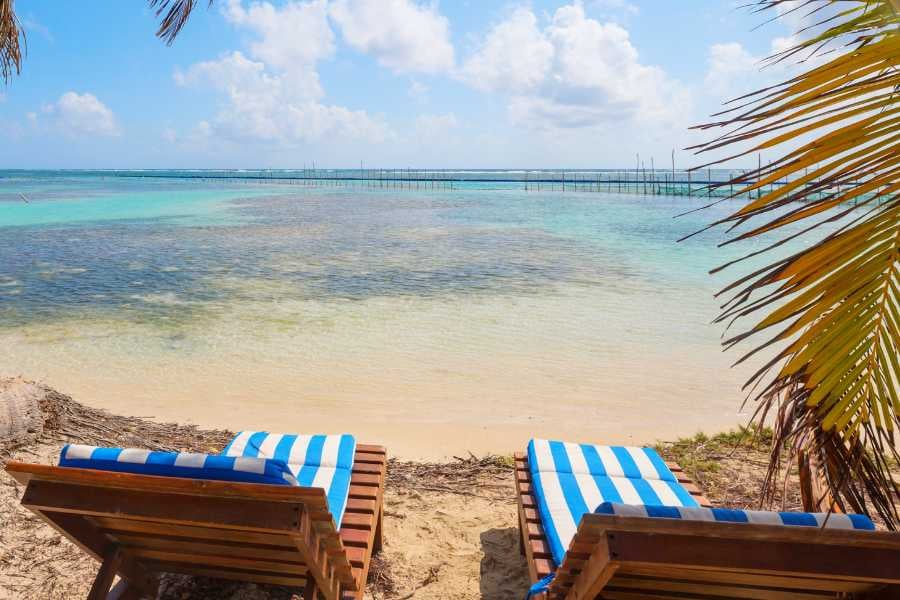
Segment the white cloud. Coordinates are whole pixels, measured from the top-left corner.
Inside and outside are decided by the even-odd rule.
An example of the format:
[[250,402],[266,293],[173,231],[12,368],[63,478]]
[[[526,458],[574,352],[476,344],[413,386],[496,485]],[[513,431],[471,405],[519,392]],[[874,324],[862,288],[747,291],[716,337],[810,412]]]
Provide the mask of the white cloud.
[[[42,107],[42,112],[51,123],[54,128],[68,135],[75,136],[87,135],[92,136],[117,136],[122,133],[113,112],[95,96],[89,93],[80,94],[70,91],[63,94],[55,103],[47,104]],[[29,113],[28,117],[34,124],[40,120],[36,113]]]
[[210,142],[214,132],[211,124],[207,121],[201,120],[186,132],[182,133],[171,127],[164,128],[161,134],[162,139],[171,144],[178,144],[183,147],[188,147],[198,150],[208,150]]
[[773,38],[771,45],[771,54],[774,55],[784,52],[794,47],[799,43],[799,39],[792,35],[790,36],[781,36]]
[[327,20],[327,3],[323,0],[314,0],[307,2],[289,2],[278,8],[267,2],[255,2],[245,9],[240,0],[229,0],[225,6],[224,14],[229,22],[254,32],[260,38],[250,44],[250,54],[270,67],[285,71],[309,68],[317,62],[332,55],[334,51],[334,36]]
[[313,70],[297,68],[290,72],[271,74],[263,62],[253,61],[236,51],[217,60],[195,64],[187,72],[176,75],[176,80],[185,85],[208,84],[224,93],[227,99],[210,126],[214,132],[235,141],[256,140],[289,142],[316,141],[328,136],[339,136],[379,141],[385,138],[388,132],[385,126],[369,117],[364,111],[354,111],[338,106],[329,106],[318,102],[323,91],[310,83],[318,80]]
[[774,4],[774,8],[781,22],[785,24],[793,33],[805,28],[813,28],[820,32],[822,26],[833,26],[835,22],[829,20],[848,8],[838,3],[811,3],[807,0],[787,0]]
[[494,26],[477,52],[467,60],[462,69],[463,78],[475,88],[485,91],[515,90],[520,91],[533,89],[546,80],[548,71],[552,65],[555,51],[554,45],[538,27],[537,18],[529,8],[520,7],[511,14],[508,19]]
[[417,117],[414,123],[414,128],[416,135],[420,140],[429,141],[446,135],[459,126],[456,116],[452,113],[440,115],[421,115]]
[[809,52],[802,52],[782,61],[773,61],[768,59],[794,47],[800,40],[794,36],[773,37],[768,53],[758,56],[754,55],[738,42],[716,43],[709,47],[707,62],[707,69],[704,79],[705,91],[722,100],[729,100],[772,85],[784,80],[800,69],[807,69],[823,63],[831,57],[824,55],[809,56]]
[[410,82],[408,90],[408,95],[413,98],[417,100],[423,100],[427,95],[429,91],[429,87],[425,84],[414,80]]
[[436,3],[421,5],[411,0],[334,0],[330,10],[330,16],[340,27],[344,40],[357,50],[373,55],[380,64],[397,72],[414,72],[435,73],[451,69],[454,64],[454,50],[449,38],[449,21],[438,11]]
[[626,0],[592,0],[591,5],[592,5],[602,10],[615,11],[620,11],[630,15],[637,15],[640,11],[638,6]]
[[28,15],[21,20],[22,27],[28,34],[37,33],[41,34],[45,39],[51,43],[55,41],[54,37],[49,29],[41,23],[32,15]]
[[386,126],[362,111],[322,103],[325,94],[317,70],[317,63],[334,53],[334,38],[327,16],[326,0],[291,1],[277,8],[268,2],[256,2],[246,7],[238,0],[230,0],[223,9],[226,19],[238,27],[251,32],[258,38],[249,44],[249,57],[239,50],[227,53],[214,60],[197,63],[185,71],[175,71],[174,78],[178,84],[186,86],[209,86],[219,91],[223,98],[219,111],[211,121],[201,123],[192,135],[196,138],[200,129],[205,129],[205,137],[219,136],[235,141],[271,141],[289,144],[339,137],[380,142],[391,134]]
[[708,68],[704,81],[707,91],[719,97],[730,99],[736,96],[742,91],[747,92],[746,85],[747,76],[759,70],[760,59],[750,54],[740,43],[733,42],[729,43],[718,43],[710,46],[708,58]]
[[503,21],[494,26],[478,49],[464,64],[459,75],[473,87],[505,94],[509,97],[508,112],[513,124],[542,128],[591,127],[634,119],[666,124],[683,123],[690,108],[690,95],[686,88],[668,76],[661,68],[642,64],[626,30],[616,23],[602,23],[586,16],[582,1],[576,1],[558,8],[543,28],[530,8],[518,7]]

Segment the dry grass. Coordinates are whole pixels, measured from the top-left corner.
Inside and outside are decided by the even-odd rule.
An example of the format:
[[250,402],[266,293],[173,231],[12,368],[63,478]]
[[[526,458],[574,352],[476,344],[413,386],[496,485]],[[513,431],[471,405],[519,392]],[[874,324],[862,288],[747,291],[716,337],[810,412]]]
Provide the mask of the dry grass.
[[657,443],[656,449],[669,460],[673,460],[683,467],[711,501],[716,505],[747,509],[771,508],[781,510],[803,510],[794,470],[788,470],[787,485],[781,487],[772,506],[762,506],[760,502],[762,485],[769,467],[769,445],[772,439],[771,431],[765,430],[758,436],[744,429],[740,429],[709,436],[701,433],[672,442]]

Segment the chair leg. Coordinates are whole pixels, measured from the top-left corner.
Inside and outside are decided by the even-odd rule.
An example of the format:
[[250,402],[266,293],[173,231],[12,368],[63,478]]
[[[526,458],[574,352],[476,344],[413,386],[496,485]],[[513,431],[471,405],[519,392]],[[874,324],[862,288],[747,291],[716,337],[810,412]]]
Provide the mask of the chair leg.
[[143,591],[125,579],[120,579],[112,589],[105,600],[156,600],[157,597],[159,584],[158,579],[152,579],[146,583]]
[[522,556],[526,556],[525,537],[526,533],[523,527],[524,521],[524,514],[520,505],[518,512],[518,544],[521,557]]
[[122,562],[122,554],[120,548],[114,545],[107,550],[87,598],[89,600],[106,600],[108,594],[114,578]]
[[373,544],[373,554],[381,551],[383,544],[383,519],[384,511],[382,506],[379,510],[376,522],[375,534]]
[[307,582],[303,594],[303,600],[319,600],[318,586],[316,583],[314,578],[308,574],[307,577]]
[[159,584],[159,578],[154,576],[145,578],[142,588],[126,579],[120,577],[119,581],[114,585],[104,600],[156,600],[158,594]]

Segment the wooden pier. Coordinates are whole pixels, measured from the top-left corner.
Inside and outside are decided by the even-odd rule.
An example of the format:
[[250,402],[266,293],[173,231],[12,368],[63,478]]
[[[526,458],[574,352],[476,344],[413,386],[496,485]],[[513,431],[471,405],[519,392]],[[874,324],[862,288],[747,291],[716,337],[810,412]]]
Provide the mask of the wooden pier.
[[[465,171],[398,169],[303,169],[299,170],[262,170],[241,172],[227,171],[152,171],[105,173],[111,177],[157,178],[185,180],[226,181],[237,184],[263,183],[316,188],[362,188],[376,190],[458,191],[467,190],[522,190],[530,192],[603,193],[677,196],[707,198],[733,197],[744,186],[731,184],[727,173],[635,169],[628,170],[534,171]],[[779,182],[753,191],[752,196],[757,197],[785,183]]]

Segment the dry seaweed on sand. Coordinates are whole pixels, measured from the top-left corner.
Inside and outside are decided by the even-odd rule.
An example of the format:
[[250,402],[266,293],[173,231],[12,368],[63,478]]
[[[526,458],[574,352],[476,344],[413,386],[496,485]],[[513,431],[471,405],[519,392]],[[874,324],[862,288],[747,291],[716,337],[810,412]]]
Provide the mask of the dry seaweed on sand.
[[451,462],[422,462],[389,460],[386,485],[390,489],[421,492],[425,491],[515,501],[507,492],[508,485],[496,482],[498,477],[511,477],[513,472],[513,463],[511,457],[492,455],[477,457],[470,454],[468,458],[455,457]]

